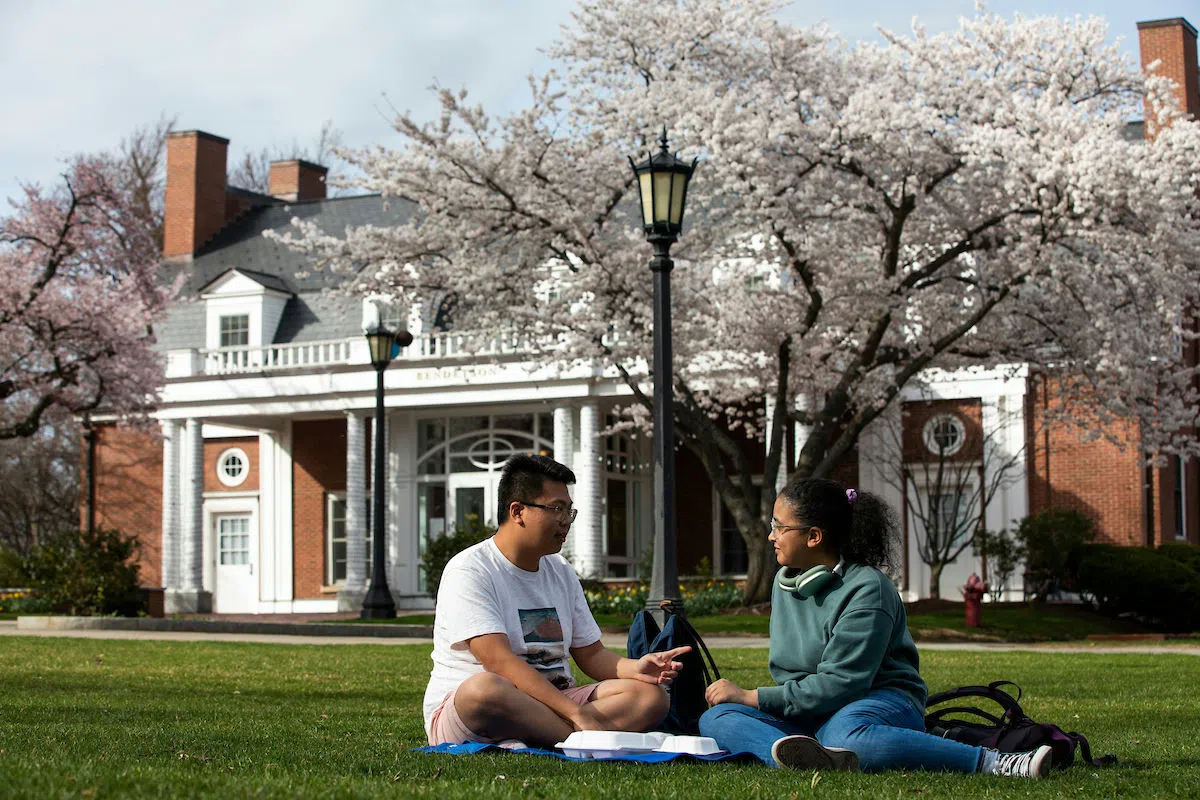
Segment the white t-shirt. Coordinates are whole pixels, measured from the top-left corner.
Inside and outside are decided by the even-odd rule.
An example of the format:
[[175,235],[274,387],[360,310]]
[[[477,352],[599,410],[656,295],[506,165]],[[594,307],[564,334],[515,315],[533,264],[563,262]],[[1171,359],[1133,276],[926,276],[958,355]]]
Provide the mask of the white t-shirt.
[[439,586],[434,631],[433,668],[422,706],[427,733],[432,714],[448,694],[472,675],[486,671],[467,646],[467,640],[482,634],[506,633],[514,653],[520,656],[562,690],[574,685],[569,650],[594,644],[602,635],[587,605],[580,582],[572,566],[558,554],[541,557],[538,572],[528,572],[511,563],[490,538],[455,555],[446,566]]

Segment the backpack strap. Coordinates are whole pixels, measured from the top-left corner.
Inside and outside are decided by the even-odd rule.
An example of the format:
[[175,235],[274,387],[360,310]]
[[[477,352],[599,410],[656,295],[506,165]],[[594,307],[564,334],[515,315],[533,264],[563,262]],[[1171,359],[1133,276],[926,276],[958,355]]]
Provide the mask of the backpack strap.
[[948,701],[961,699],[981,697],[993,701],[1005,710],[997,724],[1013,724],[1028,717],[1021,708],[1017,698],[998,687],[1006,685],[1016,686],[1020,698],[1021,690],[1018,685],[1009,681],[996,681],[985,686],[977,685],[959,687],[932,695],[927,699],[926,708]]
[[1090,747],[1088,741],[1082,734],[1075,732],[1067,732],[1067,736],[1071,738],[1079,748],[1082,759],[1087,763],[1097,767],[1101,767],[1113,765],[1117,763],[1117,757],[1112,754],[1107,754],[1097,758],[1092,758]]
[[[999,692],[1001,686],[1012,686],[1016,688],[1017,692],[1016,703],[1020,701],[1022,697],[1022,690],[1020,686],[1012,681],[1004,680],[1000,680],[989,683],[986,687],[994,692]],[[1004,694],[1011,696],[1009,692],[1004,692]]]
[[673,617],[675,624],[680,627],[680,631],[697,643],[701,655],[701,666],[704,674],[706,686],[721,678],[720,673],[711,654],[699,632],[694,628],[684,615],[678,613],[668,601],[664,601],[662,608]]
[[953,714],[966,714],[978,717],[985,720],[991,725],[1001,727],[1005,725],[1003,720],[978,708],[965,706],[956,706],[939,709],[926,715],[926,729],[936,724],[944,725],[949,723],[945,718]]

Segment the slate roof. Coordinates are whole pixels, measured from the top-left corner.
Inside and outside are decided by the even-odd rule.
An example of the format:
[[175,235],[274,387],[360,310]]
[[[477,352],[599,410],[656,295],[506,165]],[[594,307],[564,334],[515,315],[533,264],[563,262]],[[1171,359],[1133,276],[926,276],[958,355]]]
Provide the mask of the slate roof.
[[[236,272],[250,278],[266,288],[290,294],[291,290],[283,279],[277,276],[239,268]],[[225,273],[220,273],[218,277],[197,289],[197,294],[202,295],[206,294],[213,285],[219,283]]]
[[323,271],[311,271],[302,279],[296,274],[307,269],[306,256],[262,236],[267,229],[285,233],[292,230],[292,218],[315,221],[323,232],[341,236],[349,226],[402,224],[411,217],[416,206],[407,201],[367,195],[292,203],[279,203],[253,208],[223,228],[190,262],[168,263],[163,265],[163,278],[172,282],[181,272],[187,276],[180,293],[183,301],[170,308],[166,320],[155,329],[158,350],[205,347],[205,315],[203,302],[198,300],[198,292],[233,267],[269,288],[293,294],[286,305],[274,339],[275,343],[317,341],[350,337],[360,334],[361,306],[357,300],[332,296],[324,292],[339,279]]

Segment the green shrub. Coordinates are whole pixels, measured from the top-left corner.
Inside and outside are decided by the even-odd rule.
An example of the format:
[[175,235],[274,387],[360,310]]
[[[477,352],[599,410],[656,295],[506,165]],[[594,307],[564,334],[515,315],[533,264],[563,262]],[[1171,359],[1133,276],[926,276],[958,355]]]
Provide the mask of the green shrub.
[[1021,562],[1027,557],[1026,549],[1022,542],[1007,531],[989,532],[985,530],[979,530],[973,540],[973,548],[976,556],[986,560],[987,565],[990,590],[993,601],[999,602],[1003,597],[1004,590]]
[[137,615],[142,603],[138,579],[139,568],[134,559],[137,547],[137,541],[114,530],[98,528],[91,535],[84,531],[70,531],[59,534],[35,548],[26,560],[26,568],[36,594],[47,602],[53,609],[76,615],[112,614]]
[[721,612],[744,604],[744,591],[733,581],[710,580],[690,587],[681,587],[681,594],[684,602],[685,612],[690,616],[694,617],[715,615]]
[[0,547],[0,589],[9,588],[27,588],[30,580],[25,568],[24,561],[16,550],[6,547]]
[[1070,509],[1051,509],[1025,518],[1018,524],[1017,537],[1025,549],[1027,577],[1032,585],[1035,599],[1040,601],[1059,591],[1073,591],[1081,548],[1095,540],[1096,532],[1094,519],[1079,511]]
[[30,614],[45,613],[51,610],[50,605],[45,599],[34,594],[29,589],[13,592],[0,592],[0,613],[9,614]]
[[1185,543],[1168,543],[1159,545],[1157,549],[1158,553],[1186,566],[1200,574],[1200,547]]
[[1133,614],[1147,622],[1172,630],[1190,630],[1200,627],[1200,574],[1185,565],[1151,549],[1100,544],[1082,547],[1078,568],[1078,588],[1095,599],[1102,611],[1112,614]]
[[436,599],[437,593],[444,569],[451,558],[461,551],[490,537],[495,534],[496,529],[481,521],[477,515],[466,515],[463,526],[452,529],[444,535],[432,538],[425,543],[422,561],[428,591]]
[[595,581],[585,582],[585,598],[593,614],[611,614],[632,617],[645,607],[649,592],[648,584],[641,583],[632,583],[610,589]]
[[[715,615],[723,611],[743,604],[743,591],[733,581],[710,580],[680,586],[679,590],[686,614],[691,617]],[[585,582],[585,597],[593,614],[612,614],[632,617],[639,611],[645,608],[650,589],[646,583],[635,583],[609,588],[595,581]]]

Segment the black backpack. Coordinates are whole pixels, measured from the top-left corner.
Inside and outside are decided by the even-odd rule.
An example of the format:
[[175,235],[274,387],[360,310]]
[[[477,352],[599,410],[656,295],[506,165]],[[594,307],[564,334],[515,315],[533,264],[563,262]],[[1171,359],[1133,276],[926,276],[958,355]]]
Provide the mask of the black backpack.
[[708,707],[704,692],[711,682],[720,678],[720,674],[701,636],[681,614],[671,613],[668,607],[668,616],[662,630],[649,611],[643,610],[635,616],[628,635],[627,654],[629,658],[637,659],[651,652],[660,652],[687,645],[693,649],[677,659],[684,665],[668,689],[671,700],[669,712],[660,729],[667,732],[690,735],[699,734],[698,720]]
[[[1097,767],[1115,764],[1117,760],[1113,754],[1093,759],[1087,739],[1077,732],[1066,732],[1054,724],[1034,722],[1020,707],[1021,688],[1011,681],[996,681],[985,686],[964,686],[935,694],[927,699],[925,725],[928,733],[972,745],[985,747],[1008,753],[1029,751],[1046,744],[1052,748],[1052,764],[1065,769],[1073,764],[1077,747],[1084,762]],[[930,711],[933,706],[973,698],[982,698],[996,703],[1002,709],[999,717],[974,706],[954,705]],[[1017,688],[1017,698],[999,688],[1005,685]],[[969,719],[957,719],[955,715],[964,715]]]

